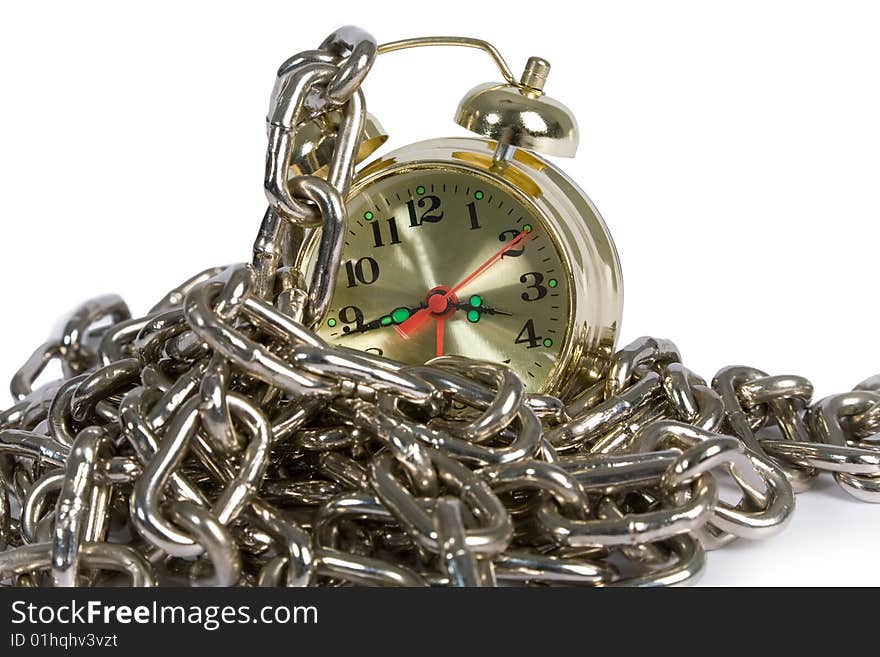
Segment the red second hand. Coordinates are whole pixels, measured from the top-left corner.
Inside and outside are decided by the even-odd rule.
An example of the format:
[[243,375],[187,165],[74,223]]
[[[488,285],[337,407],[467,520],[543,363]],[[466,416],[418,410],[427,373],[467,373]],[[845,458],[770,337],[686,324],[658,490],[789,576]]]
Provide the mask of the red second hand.
[[436,356],[439,357],[443,355],[444,347],[444,318],[436,318]]
[[[443,295],[442,299],[447,300],[458,291],[467,285],[501,259],[504,253],[523,242],[531,236],[530,231],[523,230],[510,242],[506,244],[456,285]],[[431,310],[426,307],[414,314],[403,323],[394,328],[401,337],[408,339],[413,331],[417,330],[431,319]]]

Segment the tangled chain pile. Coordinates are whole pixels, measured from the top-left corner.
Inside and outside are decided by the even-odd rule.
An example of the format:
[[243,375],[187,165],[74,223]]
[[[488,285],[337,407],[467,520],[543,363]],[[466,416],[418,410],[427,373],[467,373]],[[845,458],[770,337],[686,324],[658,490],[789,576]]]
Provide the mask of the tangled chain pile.
[[[762,538],[784,527],[794,508],[794,495],[824,470],[857,499],[880,502],[880,377],[811,405],[812,385],[800,376],[770,376],[745,366],[722,369],[710,385],[683,366],[674,344],[645,337],[614,354],[605,378],[569,400],[524,392],[522,380],[502,365],[446,356],[415,367],[325,343],[312,330],[321,320],[333,295],[346,219],[345,204],[366,115],[360,85],[377,54],[376,40],[357,28],[342,28],[314,50],[295,55],[280,68],[270,108],[265,186],[269,204],[254,247],[253,263],[204,271],[167,294],[145,317],[132,319],[125,303],[115,295],[90,300],[72,314],[58,334],[38,348],[12,379],[13,406],[0,415],[0,582],[22,586],[115,584],[123,574],[134,587],[186,580],[195,585],[492,585],[499,583],[612,585],[674,584],[691,579],[704,565],[704,552],[737,538]],[[293,174],[298,128],[318,118],[335,127],[322,176]],[[307,232],[321,227],[315,268],[308,286],[291,266]],[[37,379],[53,359],[61,363],[63,379],[37,387]],[[729,479],[741,493],[735,505],[719,499],[719,478]]]
[[[18,585],[101,584],[126,573],[132,586],[185,578],[197,585],[490,585],[500,582],[645,585],[678,583],[693,577],[704,564],[704,551],[739,537],[760,539],[784,527],[794,508],[793,490],[804,489],[820,471],[832,472],[841,486],[858,498],[880,502],[880,448],[863,440],[876,433],[880,422],[879,378],[810,406],[811,384],[798,376],[771,376],[747,367],[723,368],[709,385],[682,365],[670,342],[643,337],[614,355],[607,377],[567,405],[550,396],[524,393],[522,382],[504,366],[447,356],[415,368],[329,344],[254,294],[253,268],[243,265],[201,274],[172,292],[144,318],[130,319],[125,304],[115,296],[91,300],[74,313],[58,337],[41,346],[12,380],[16,404],[0,415],[0,578]],[[31,383],[50,359],[60,359],[66,378],[32,391]],[[718,474],[729,475],[742,491],[737,505],[719,500]],[[774,425],[782,434],[763,438],[759,430]]]

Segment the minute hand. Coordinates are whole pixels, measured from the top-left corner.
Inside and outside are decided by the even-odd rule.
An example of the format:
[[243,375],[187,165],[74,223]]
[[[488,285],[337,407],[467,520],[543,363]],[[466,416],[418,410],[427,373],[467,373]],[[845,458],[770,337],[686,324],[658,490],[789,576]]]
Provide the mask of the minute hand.
[[[532,233],[522,230],[512,241],[506,244],[472,272],[444,294],[443,298],[447,300],[458,291],[470,283],[502,258],[505,252],[529,239]],[[425,308],[416,313],[403,323],[395,327],[401,337],[408,339],[411,333],[417,330],[431,319],[431,313],[429,309]]]
[[[391,324],[391,321],[385,324],[382,323],[383,318],[388,320],[390,313],[371,321],[362,324],[358,327],[347,331],[344,330],[341,337],[349,337],[378,329],[385,328]],[[416,307],[402,307],[398,308],[408,310],[408,315],[411,316],[418,311],[427,307],[423,302]]]

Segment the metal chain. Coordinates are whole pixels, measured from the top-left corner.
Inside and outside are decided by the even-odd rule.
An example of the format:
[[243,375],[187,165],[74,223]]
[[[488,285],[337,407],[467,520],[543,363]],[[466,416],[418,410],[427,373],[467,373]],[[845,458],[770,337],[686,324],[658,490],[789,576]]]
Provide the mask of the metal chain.
[[[522,381],[503,365],[446,356],[416,367],[326,343],[311,330],[327,310],[338,268],[346,199],[365,111],[360,85],[377,54],[376,41],[358,29],[342,28],[314,50],[298,54],[281,66],[268,117],[269,146],[265,183],[269,203],[250,263],[203,271],[167,294],[146,316],[133,319],[121,298],[107,295],[84,303],[12,378],[13,406],[0,415],[0,581],[19,586],[104,584],[280,585],[483,586],[519,584],[648,586],[683,583],[694,578],[705,564],[705,552],[737,539],[764,539],[786,526],[795,507],[795,494],[828,472],[857,499],[880,503],[880,376],[863,381],[853,391],[812,402],[812,384],[798,376],[773,376],[747,366],[723,368],[710,384],[683,366],[675,344],[643,337],[616,353],[605,378],[570,401],[525,392]],[[298,124],[328,111],[341,112],[342,120],[328,177],[288,176],[287,164]],[[316,226],[322,227],[316,268],[307,288],[282,256]],[[58,360],[64,379],[34,387],[45,366]],[[720,498],[723,486],[733,486],[740,499],[735,505]]]

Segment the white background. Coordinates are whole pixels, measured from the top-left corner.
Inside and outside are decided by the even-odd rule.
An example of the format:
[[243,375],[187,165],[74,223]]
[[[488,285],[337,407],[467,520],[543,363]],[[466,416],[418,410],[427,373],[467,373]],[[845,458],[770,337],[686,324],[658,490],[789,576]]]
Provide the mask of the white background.
[[[519,69],[529,55],[544,55],[554,66],[546,91],[574,109],[583,134],[578,158],[558,161],[595,200],[615,237],[623,265],[626,293],[622,343],[645,333],[674,339],[690,367],[708,377],[725,364],[751,364],[772,373],[801,373],[813,379],[818,397],[844,390],[880,370],[876,284],[880,210],[880,22],[875,4],[848,2],[489,2],[331,2],[177,3],[18,3],[5,5],[0,16],[0,273],[4,303],[0,325],[0,371],[7,378],[48,332],[58,316],[86,297],[113,290],[124,295],[135,312],[143,312],[169,288],[203,267],[247,259],[265,204],[261,187],[265,147],[264,116],[277,65],[293,52],[316,46],[338,24],[358,23],[382,41],[443,32],[487,38]],[[879,584],[880,508],[850,499],[826,475],[817,489],[798,497],[798,510],[786,533],[760,543],[741,543],[711,554],[702,584]],[[475,51],[423,50],[380,58],[366,85],[368,107],[392,135],[391,147],[430,137],[464,134],[450,119],[459,97],[475,84],[498,77],[490,63]]]

